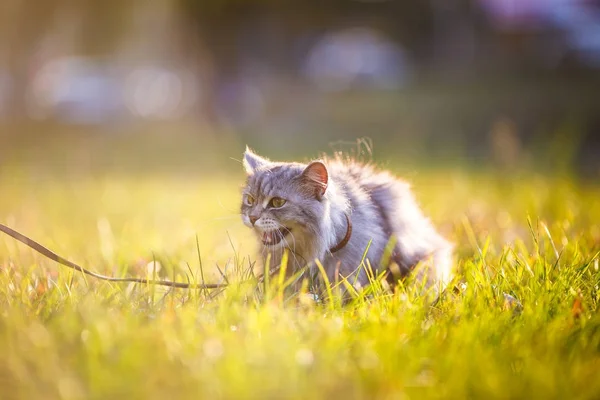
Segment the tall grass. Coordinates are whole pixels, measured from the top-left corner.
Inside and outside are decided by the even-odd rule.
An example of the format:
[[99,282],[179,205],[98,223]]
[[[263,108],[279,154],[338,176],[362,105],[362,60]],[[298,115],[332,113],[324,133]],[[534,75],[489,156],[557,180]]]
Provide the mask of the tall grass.
[[528,173],[506,178],[491,173],[444,170],[415,173],[412,180],[420,202],[446,236],[456,244],[457,279],[435,304],[428,304],[409,281],[392,293],[374,277],[373,290],[360,294],[346,306],[333,295],[316,301],[308,292],[291,300],[285,288],[290,283],[281,272],[261,281],[250,270],[256,258],[253,240],[237,216],[240,174],[188,175],[184,181],[167,175],[140,176],[79,174],[59,177],[18,168],[0,174],[0,220],[86,267],[114,275],[159,276],[169,279],[218,282],[227,279],[232,285],[224,291],[174,290],[146,285],[118,285],[94,280],[59,266],[6,237],[0,237],[0,389],[1,398],[87,399],[100,398],[468,398],[598,398],[600,391],[600,323],[599,306],[600,188],[564,176],[555,179]]

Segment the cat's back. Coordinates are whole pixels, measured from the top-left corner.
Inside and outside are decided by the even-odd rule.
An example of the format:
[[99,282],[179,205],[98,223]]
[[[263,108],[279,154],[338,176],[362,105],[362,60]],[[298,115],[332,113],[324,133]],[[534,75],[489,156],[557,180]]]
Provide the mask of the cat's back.
[[419,230],[431,231],[429,222],[423,215],[419,207],[408,183],[385,170],[381,170],[369,164],[363,164],[353,161],[336,160],[332,165],[332,177],[343,186],[350,200],[353,211],[360,210],[366,210],[365,215],[369,221],[381,223],[387,235],[403,231],[406,226],[411,226],[413,232]]
[[351,160],[344,160],[336,159],[330,163],[330,167],[332,178],[344,186],[362,190],[366,193],[374,196],[389,194],[395,197],[404,193],[408,195],[410,192],[410,185],[406,182],[388,172],[389,171],[379,169],[370,164],[366,164]]
[[418,262],[432,255],[434,268],[420,272],[427,277],[428,283],[437,282],[446,284],[452,275],[452,264],[451,259],[452,245],[439,234],[428,218],[424,215],[412,193],[409,184],[384,170],[379,170],[372,166],[351,161],[347,162],[338,160],[332,164],[332,177],[346,188],[352,206],[353,216],[357,216],[357,225],[370,230],[370,238],[373,244],[377,242],[388,243],[391,235],[396,236],[396,247],[391,257],[399,268],[401,276],[407,275]]

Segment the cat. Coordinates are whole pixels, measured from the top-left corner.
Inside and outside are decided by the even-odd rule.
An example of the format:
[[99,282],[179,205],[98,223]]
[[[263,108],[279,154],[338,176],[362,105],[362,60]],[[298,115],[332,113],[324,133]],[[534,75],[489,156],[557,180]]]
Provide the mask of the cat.
[[270,267],[279,266],[286,248],[289,253],[288,271],[294,272],[307,266],[312,277],[319,275],[318,259],[323,267],[330,283],[344,279],[358,289],[370,283],[369,272],[376,274],[387,269],[387,281],[393,285],[414,271],[417,265],[421,266],[417,273],[426,288],[434,288],[437,294],[448,283],[452,274],[452,245],[439,234],[417,205],[408,184],[385,171],[379,171],[372,166],[338,156],[332,159],[323,158],[306,164],[293,162],[273,162],[246,148],[242,161],[248,178],[242,191],[241,215],[243,223],[254,231],[258,238],[264,262],[268,257]]

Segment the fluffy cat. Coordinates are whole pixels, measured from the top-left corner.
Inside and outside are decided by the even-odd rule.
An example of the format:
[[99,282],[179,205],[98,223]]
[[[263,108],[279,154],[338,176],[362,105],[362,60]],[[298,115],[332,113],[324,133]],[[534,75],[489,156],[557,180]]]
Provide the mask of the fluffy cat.
[[242,196],[241,212],[243,223],[254,231],[258,237],[264,259],[270,254],[270,266],[279,266],[285,248],[290,251],[288,270],[295,271],[308,265],[312,276],[318,275],[315,259],[321,262],[331,283],[343,277],[356,286],[364,286],[370,283],[366,268],[373,268],[377,272],[388,269],[387,279],[391,284],[408,275],[419,263],[419,276],[429,288],[442,289],[451,277],[451,261],[452,245],[438,234],[430,222],[423,214],[415,201],[408,184],[383,171],[378,171],[371,166],[339,158],[313,161],[308,164],[289,162],[273,162],[256,154],[247,148],[244,154],[243,164],[247,174],[247,179]]

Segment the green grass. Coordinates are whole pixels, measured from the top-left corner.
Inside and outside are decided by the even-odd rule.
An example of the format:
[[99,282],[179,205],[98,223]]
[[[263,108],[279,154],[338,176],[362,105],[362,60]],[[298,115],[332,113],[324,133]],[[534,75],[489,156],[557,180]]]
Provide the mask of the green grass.
[[[265,295],[249,285],[235,285],[212,299],[200,290],[172,290],[142,285],[111,284],[84,277],[62,267],[4,236],[0,237],[0,390],[2,398],[86,399],[103,398],[143,399],[184,398],[388,398],[598,398],[600,394],[600,315],[599,311],[600,187],[565,178],[547,178],[531,173],[509,175],[490,172],[464,172],[446,169],[422,171],[415,167],[407,173],[423,206],[445,235],[456,244],[457,288],[430,307],[408,287],[393,295],[381,290],[344,307],[331,303],[284,302],[275,287]],[[255,255],[252,238],[237,216],[241,172],[177,174],[58,174],[22,166],[4,168],[0,174],[0,221],[36,239],[62,255],[96,271],[117,275],[146,275],[148,262],[161,262],[160,277],[200,281],[200,256],[206,281],[221,280],[216,264],[233,280]],[[522,303],[522,311],[505,302],[505,293]]]

